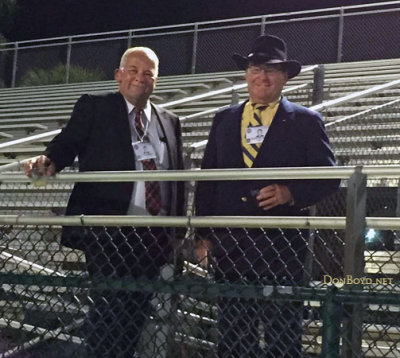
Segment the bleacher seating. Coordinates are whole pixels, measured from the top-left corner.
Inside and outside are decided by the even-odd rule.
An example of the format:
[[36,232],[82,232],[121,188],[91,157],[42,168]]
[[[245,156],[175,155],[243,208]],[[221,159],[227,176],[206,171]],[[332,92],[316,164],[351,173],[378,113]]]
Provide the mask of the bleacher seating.
[[[51,137],[44,138],[7,147],[8,142],[59,129],[68,121],[74,104],[80,95],[89,92],[99,92],[118,89],[114,81],[5,89],[0,89],[0,165],[10,163],[40,154]],[[399,104],[379,107],[399,98],[400,90],[399,86],[348,101],[341,105],[327,108],[322,110],[334,151],[341,165],[389,163],[398,164],[400,160],[400,136],[395,134],[400,127],[400,115]],[[155,103],[164,104],[182,117],[184,145],[195,166],[199,166],[203,145],[198,151],[190,147],[194,144],[206,140],[213,115],[217,109],[245,99],[247,95],[245,88],[175,105],[168,104],[182,99],[244,83],[242,70],[235,72],[161,77],[152,98]],[[324,101],[335,99],[398,79],[400,72],[400,59],[352,63],[330,64],[325,65]],[[14,214],[63,215],[72,185],[51,183],[45,187],[36,187],[31,184],[0,183],[0,214]],[[44,268],[63,274],[72,269],[79,273],[85,257],[66,249],[62,249],[57,242],[58,228],[45,233],[34,230],[29,235],[29,243],[35,250],[26,247],[26,237],[22,237],[16,228],[4,229],[4,237],[9,239],[6,246],[9,252],[30,262],[41,263]],[[287,83],[286,90],[304,85],[286,93],[287,97],[294,102],[312,107],[313,71],[307,71]],[[215,323],[215,308],[200,302],[181,297],[182,315],[193,311],[194,305],[201,314],[197,316],[187,314],[199,324],[212,327]],[[320,341],[315,337],[321,334],[319,321],[304,322],[307,329],[302,341],[310,354],[320,354]],[[398,273],[397,255],[391,255],[391,265],[384,258],[377,264],[376,258],[371,258],[366,267],[371,271],[376,270],[385,273],[387,268]],[[201,337],[201,330],[194,330],[188,326],[185,332],[192,337],[200,337],[194,344],[203,344],[206,350],[210,337]],[[25,271],[26,267],[21,262],[8,259],[6,268]],[[376,332],[376,325],[365,330],[369,341]],[[36,288],[31,290],[36,302],[45,302],[47,295],[37,298]],[[394,326],[391,340],[398,340],[399,330]],[[382,350],[389,353],[390,347],[381,346]],[[12,308],[23,312],[27,307]],[[198,117],[197,113],[206,111],[210,112]],[[52,311],[58,306],[54,303]],[[370,111],[359,115],[363,111]]]
[[[74,104],[79,96],[88,92],[99,92],[118,89],[115,81],[104,81],[102,82],[5,89],[0,89],[0,144],[25,137],[31,134],[38,134],[61,128],[68,120]],[[399,78],[400,60],[385,60],[343,64],[329,64],[325,66],[324,100],[328,100],[341,97],[351,93],[360,91]],[[243,83],[243,71],[233,71],[235,72],[161,77],[159,81],[152,99],[155,103],[162,104],[221,88],[229,88],[233,85]],[[182,123],[185,148],[207,138],[209,128],[213,113],[191,119],[194,114],[222,107],[246,98],[246,88],[241,88],[235,95],[235,100],[230,92],[175,105],[170,108],[184,119]],[[356,99],[339,106],[327,109],[324,113],[326,124],[341,118],[398,98],[400,88],[396,87],[369,96]],[[40,154],[45,144],[52,138],[46,138],[33,143],[19,145],[7,148],[0,148],[0,165]],[[287,98],[304,105],[311,106],[313,74],[310,70],[289,81],[287,88],[302,84],[309,85],[287,93]],[[335,144],[335,129],[329,129],[332,140]],[[342,153],[338,147],[339,155],[347,156],[347,152]],[[343,131],[344,122],[340,127]],[[351,124],[350,120],[344,124]]]

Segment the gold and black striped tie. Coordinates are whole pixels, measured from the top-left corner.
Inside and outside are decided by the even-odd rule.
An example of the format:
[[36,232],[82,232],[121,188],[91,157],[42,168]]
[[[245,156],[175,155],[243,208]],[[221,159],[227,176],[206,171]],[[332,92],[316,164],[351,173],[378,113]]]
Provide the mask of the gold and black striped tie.
[[[242,145],[243,157],[246,167],[252,167],[254,161],[257,155],[262,143],[252,143],[254,144],[247,143],[245,136],[242,140]],[[250,119],[248,127],[262,126],[263,124],[261,118],[261,112],[269,106],[263,105],[259,105],[255,104],[253,107],[253,115]]]

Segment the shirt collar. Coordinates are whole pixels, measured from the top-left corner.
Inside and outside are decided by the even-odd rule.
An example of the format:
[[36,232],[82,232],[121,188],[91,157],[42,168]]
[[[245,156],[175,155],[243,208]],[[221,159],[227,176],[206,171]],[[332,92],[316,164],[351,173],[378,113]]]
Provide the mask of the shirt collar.
[[[143,113],[145,114],[145,118],[150,122],[151,120],[151,108],[150,101],[147,101],[147,102],[144,108],[143,109]],[[124,97],[124,99],[127,105],[128,113],[132,113],[130,112],[135,109],[135,106],[131,103]]]
[[[278,100],[274,101],[275,102],[268,103],[268,107],[270,108],[274,108],[275,106],[279,105],[280,101],[281,103],[282,96],[280,96]],[[254,107],[254,106],[258,104],[254,102],[253,103],[250,99],[249,101],[250,105]]]

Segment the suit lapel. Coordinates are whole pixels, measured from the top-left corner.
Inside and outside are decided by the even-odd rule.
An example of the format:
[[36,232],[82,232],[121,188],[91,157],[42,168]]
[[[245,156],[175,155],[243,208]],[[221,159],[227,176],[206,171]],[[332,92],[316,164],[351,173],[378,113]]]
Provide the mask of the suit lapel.
[[171,169],[178,167],[177,160],[177,156],[176,151],[177,145],[175,135],[175,129],[172,121],[168,120],[163,109],[151,103],[152,109],[152,115],[153,119],[158,121],[159,132],[158,134],[161,141],[162,142],[166,143],[169,162],[169,165]]
[[116,129],[119,133],[119,137],[121,140],[121,144],[125,149],[129,156],[128,160],[134,163],[135,160],[132,145],[132,140],[128,114],[127,107],[124,97],[118,92],[112,97],[116,108],[116,114],[115,118],[116,124]]
[[245,106],[248,101],[246,101],[239,106],[238,106],[233,114],[232,119],[232,127],[233,129],[229,135],[231,136],[232,142],[230,146],[228,146],[229,155],[231,155],[235,158],[236,157],[241,159],[238,162],[238,167],[242,167],[242,168],[246,167],[244,162],[242,146],[241,131],[241,127],[243,112]]

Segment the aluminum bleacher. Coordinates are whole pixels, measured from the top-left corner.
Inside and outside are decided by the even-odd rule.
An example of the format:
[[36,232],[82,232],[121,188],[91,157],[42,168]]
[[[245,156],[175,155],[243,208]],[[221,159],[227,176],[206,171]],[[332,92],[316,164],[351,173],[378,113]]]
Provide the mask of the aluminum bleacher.
[[[4,145],[0,150],[0,165],[39,154],[50,137],[28,144],[19,144],[9,148],[5,143],[34,134],[43,133],[61,128],[68,120],[74,104],[82,93],[116,90],[117,86],[113,80],[89,83],[5,89],[0,90],[0,144]],[[243,71],[234,72],[177,76],[169,76],[160,78],[152,99],[156,103],[166,106],[182,117],[183,134],[185,147],[206,139],[211,120],[216,109],[246,99],[246,87],[209,96],[206,94],[218,89],[228,89],[235,85],[243,84]],[[400,60],[383,60],[353,63],[331,64],[325,65],[325,79],[323,91],[324,101],[346,96],[351,93],[358,92],[397,79],[400,72]],[[400,88],[399,86],[350,100],[340,105],[324,109],[323,113],[327,124],[347,116],[359,113],[398,98]],[[312,105],[313,71],[306,71],[288,82],[286,90],[301,85],[305,86],[287,92],[286,96],[294,102],[308,106]],[[335,130],[329,128],[330,134],[335,143]],[[193,98],[192,100],[180,102],[179,99]],[[199,117],[198,113],[210,112]],[[196,96],[205,94],[205,97],[200,98]],[[347,120],[346,125],[353,121]],[[344,122],[339,127],[343,128]]]
[[[385,163],[398,164],[400,156],[400,136],[395,133],[400,127],[400,105],[397,100],[400,89],[400,82],[381,89],[376,87],[399,80],[400,76],[400,60],[378,61],[335,64],[326,64],[322,104],[313,103],[314,73],[311,68],[287,83],[284,94],[291,100],[309,107],[316,106],[323,113],[328,132],[338,161],[341,165]],[[0,164],[7,164],[23,160],[40,154],[52,136],[41,137],[24,142],[24,138],[60,129],[68,120],[75,102],[82,93],[116,90],[117,86],[112,80],[103,82],[23,88],[0,89]],[[163,105],[181,116],[185,149],[193,167],[199,166],[211,122],[215,112],[220,108],[247,99],[242,71],[235,72],[198,75],[174,76],[160,78],[153,98],[154,102]],[[72,271],[80,273],[84,262],[83,255],[61,247],[58,242],[59,227],[54,227],[47,232],[38,232],[38,228],[33,227],[23,236],[13,228],[4,228],[4,238],[10,238],[6,251],[14,256],[6,258],[7,268],[27,272],[33,269],[31,263],[42,263],[42,267],[34,267],[35,273],[48,269],[53,270],[61,275]],[[46,186],[35,186],[29,183],[0,183],[0,214],[63,215],[72,185],[51,183]],[[183,335],[199,338],[191,341],[194,346],[201,346],[204,351],[212,350],[212,337],[202,336],[215,325],[215,308],[206,303],[181,296],[180,300],[181,314],[185,316],[186,325],[182,327]],[[320,339],[321,327],[319,319],[304,320],[305,333],[303,337],[303,347],[310,354],[319,354],[321,345]],[[396,272],[398,257],[392,254],[389,259],[379,255],[379,260],[371,254],[366,258],[368,271]],[[59,303],[55,297],[50,308],[46,301],[50,297],[33,286],[30,293],[34,299],[36,310],[39,303],[43,304],[43,312],[55,312]],[[377,324],[365,328],[364,348],[374,346],[378,332]],[[391,342],[398,340],[399,330],[395,325],[388,334]],[[391,358],[390,347],[381,344],[379,349]],[[69,306],[78,312],[85,308],[74,306],[72,300]],[[25,311],[27,306],[22,305],[11,309]],[[356,93],[360,94],[352,98],[342,99]],[[182,336],[175,339],[188,343]],[[146,336],[141,343],[146,347]],[[28,302],[33,298],[28,297],[23,300]],[[27,261],[26,268],[21,261]]]
[[[0,89],[0,165],[17,162],[41,154],[45,146],[54,135],[46,136],[46,133],[59,130],[68,120],[74,104],[78,97],[84,93],[116,90],[118,85],[113,81],[7,89]],[[399,135],[387,135],[400,126],[400,113],[396,100],[400,91],[400,84],[393,86],[361,95],[337,105],[320,106],[338,162],[343,165],[365,163],[399,163]],[[171,76],[160,78],[153,97],[153,101],[170,109],[181,116],[185,149],[194,167],[199,165],[213,116],[219,108],[244,100],[247,94],[242,71],[224,73],[178,76]],[[336,99],[367,90],[400,78],[400,60],[383,60],[354,63],[330,64],[325,65],[325,77],[323,91],[324,103],[330,103]],[[313,95],[313,67],[304,69],[300,75],[289,81],[284,91],[286,96],[292,101],[311,107]],[[32,194],[25,196],[26,203],[20,202],[3,204],[0,208],[2,212],[7,208],[6,213],[36,209],[42,212],[44,208],[39,205],[32,205],[32,196],[37,191],[27,187],[19,190],[26,190]],[[50,211],[59,213],[65,205],[68,195],[64,195],[62,202],[52,203],[50,199],[45,202]],[[12,188],[5,188],[3,195],[13,195]],[[172,99],[166,102],[159,99],[166,95]],[[28,136],[35,139],[24,142]],[[44,137],[35,138],[37,134]],[[206,86],[199,86],[205,82]]]

